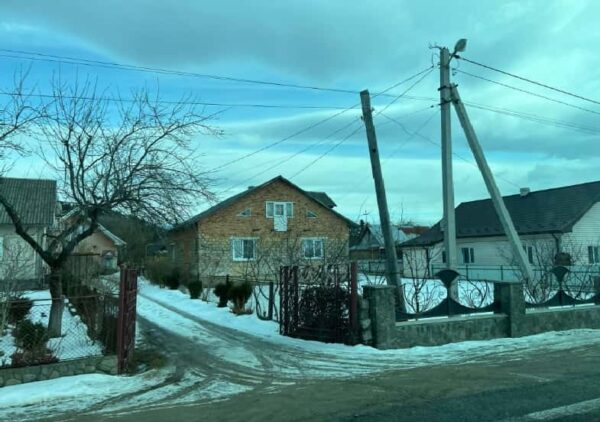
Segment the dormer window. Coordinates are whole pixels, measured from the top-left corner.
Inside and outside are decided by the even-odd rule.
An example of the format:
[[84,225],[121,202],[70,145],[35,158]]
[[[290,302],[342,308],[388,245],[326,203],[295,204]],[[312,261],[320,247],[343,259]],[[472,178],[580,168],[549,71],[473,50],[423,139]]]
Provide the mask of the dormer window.
[[251,208],[247,208],[245,209],[236,215],[243,217],[250,217],[252,214]]

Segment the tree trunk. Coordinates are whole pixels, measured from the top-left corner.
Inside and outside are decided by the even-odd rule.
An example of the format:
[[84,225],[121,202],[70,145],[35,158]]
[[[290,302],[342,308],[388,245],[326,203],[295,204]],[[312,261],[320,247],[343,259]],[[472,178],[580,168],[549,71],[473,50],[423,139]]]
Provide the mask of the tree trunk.
[[48,334],[50,338],[60,337],[62,333],[62,318],[64,306],[64,299],[62,293],[61,273],[59,269],[52,269],[49,278],[49,287],[52,300],[49,317],[48,330]]

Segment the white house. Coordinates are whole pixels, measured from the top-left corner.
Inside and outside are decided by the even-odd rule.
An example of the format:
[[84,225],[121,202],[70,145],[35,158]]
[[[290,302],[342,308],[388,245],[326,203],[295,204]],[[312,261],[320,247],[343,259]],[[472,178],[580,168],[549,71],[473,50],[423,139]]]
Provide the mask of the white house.
[[[35,239],[44,247],[48,233],[56,223],[56,204],[57,192],[56,181],[50,180],[7,178],[0,178],[0,191],[16,212],[24,226]],[[0,206],[0,282],[8,280],[19,280],[20,289],[34,287],[40,284],[44,275],[44,265],[42,260],[26,242],[15,233],[15,228],[4,207]]]
[[[547,268],[553,266],[557,260],[567,260],[574,265],[599,266],[600,262],[600,181],[530,192],[528,188],[522,189],[520,194],[502,197],[522,241],[530,263],[537,268]],[[456,228],[459,266],[458,271],[462,273],[469,271],[479,277],[489,279],[513,279],[518,276],[514,267],[515,261],[506,237],[502,229],[491,200],[487,199],[461,203],[456,209]],[[427,232],[402,244],[405,276],[432,275],[444,266],[443,232],[439,221]]]

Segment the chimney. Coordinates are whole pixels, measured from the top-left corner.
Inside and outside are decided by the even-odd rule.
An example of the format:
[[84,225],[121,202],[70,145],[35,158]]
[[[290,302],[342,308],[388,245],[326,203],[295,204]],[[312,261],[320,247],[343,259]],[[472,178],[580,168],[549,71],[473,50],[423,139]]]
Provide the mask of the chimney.
[[520,189],[520,195],[521,197],[525,197],[530,193],[530,189],[529,187],[525,187]]

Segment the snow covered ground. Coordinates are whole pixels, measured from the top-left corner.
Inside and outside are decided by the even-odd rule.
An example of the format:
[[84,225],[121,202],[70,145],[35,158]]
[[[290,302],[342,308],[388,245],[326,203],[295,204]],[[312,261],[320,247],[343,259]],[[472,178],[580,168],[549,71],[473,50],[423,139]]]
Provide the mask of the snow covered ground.
[[152,342],[168,355],[173,366],[132,377],[87,376],[66,378],[0,389],[0,420],[10,420],[44,414],[82,409],[95,414],[110,413],[127,413],[149,408],[179,406],[225,399],[231,396],[250,392],[266,394],[283,386],[307,380],[330,378],[348,378],[390,370],[399,370],[432,365],[460,364],[469,362],[496,363],[506,360],[520,359],[529,354],[544,353],[584,346],[600,347],[600,330],[578,330],[548,333],[524,338],[466,342],[434,347],[415,347],[408,349],[380,351],[363,345],[353,346],[306,341],[280,336],[277,322],[260,320],[254,315],[235,316],[228,308],[218,308],[216,304],[192,299],[184,292],[158,288],[140,278],[138,302],[139,325],[146,328],[143,342]]

